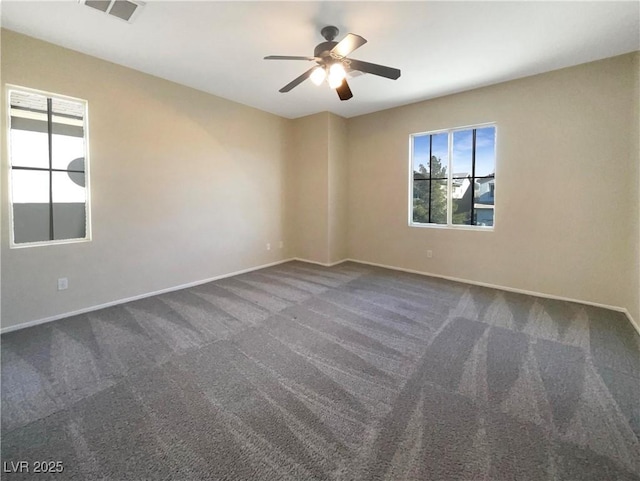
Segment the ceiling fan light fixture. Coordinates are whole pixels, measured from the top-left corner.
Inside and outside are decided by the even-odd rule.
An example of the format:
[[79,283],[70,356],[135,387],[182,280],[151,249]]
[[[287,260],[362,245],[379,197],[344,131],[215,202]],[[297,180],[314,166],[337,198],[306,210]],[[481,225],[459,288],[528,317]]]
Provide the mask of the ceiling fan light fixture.
[[326,72],[324,68],[320,66],[317,66],[313,71],[310,76],[311,81],[316,85],[318,86],[322,84],[322,83],[325,79],[327,75]]
[[346,72],[342,64],[338,62],[333,64],[332,64],[329,70],[328,81],[330,87],[334,89],[340,86],[346,77]]

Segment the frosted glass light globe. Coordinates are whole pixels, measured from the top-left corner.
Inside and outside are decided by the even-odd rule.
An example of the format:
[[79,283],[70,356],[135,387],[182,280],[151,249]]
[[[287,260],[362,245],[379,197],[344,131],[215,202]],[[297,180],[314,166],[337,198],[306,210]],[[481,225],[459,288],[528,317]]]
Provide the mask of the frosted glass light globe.
[[343,80],[346,76],[346,71],[341,63],[334,63],[330,68],[329,72],[328,81],[330,87],[334,89],[338,87],[342,84]]
[[319,66],[318,65],[313,71],[310,76],[311,81],[316,85],[320,86],[325,79],[326,77],[326,72],[324,68]]

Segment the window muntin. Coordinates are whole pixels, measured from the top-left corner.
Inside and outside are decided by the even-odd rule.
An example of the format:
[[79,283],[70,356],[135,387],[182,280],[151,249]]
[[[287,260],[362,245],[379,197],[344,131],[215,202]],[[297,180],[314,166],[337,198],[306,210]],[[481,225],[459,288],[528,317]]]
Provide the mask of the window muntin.
[[494,224],[495,190],[495,150],[496,128],[492,123],[477,126],[411,135],[411,160],[412,172],[410,190],[410,225],[440,225],[452,227],[463,226],[474,228],[492,228]]
[[9,118],[9,151],[11,171],[10,179],[11,189],[12,246],[26,246],[84,240],[90,240],[87,174],[86,101],[67,98],[26,89],[8,89]]

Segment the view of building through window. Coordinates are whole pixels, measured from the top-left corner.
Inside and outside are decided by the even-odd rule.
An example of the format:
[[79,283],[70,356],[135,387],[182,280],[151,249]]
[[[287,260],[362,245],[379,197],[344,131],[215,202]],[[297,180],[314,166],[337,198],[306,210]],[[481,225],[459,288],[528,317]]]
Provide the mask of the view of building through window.
[[9,95],[10,103],[10,132],[11,194],[13,221],[13,239],[15,244],[87,238],[87,213],[85,113],[86,105],[85,101],[73,100],[27,91],[11,90]]
[[411,220],[412,224],[428,224],[486,226],[494,226],[495,164],[495,125],[485,125],[470,128],[412,135],[411,161],[413,174],[411,189],[412,208]]

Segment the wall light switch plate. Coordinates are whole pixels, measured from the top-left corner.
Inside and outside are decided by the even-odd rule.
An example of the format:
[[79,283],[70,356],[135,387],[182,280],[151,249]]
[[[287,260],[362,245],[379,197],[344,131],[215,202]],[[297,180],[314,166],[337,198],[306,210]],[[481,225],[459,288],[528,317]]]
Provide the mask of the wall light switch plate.
[[59,278],[57,282],[58,291],[59,290],[66,290],[68,287],[68,279],[66,278]]

